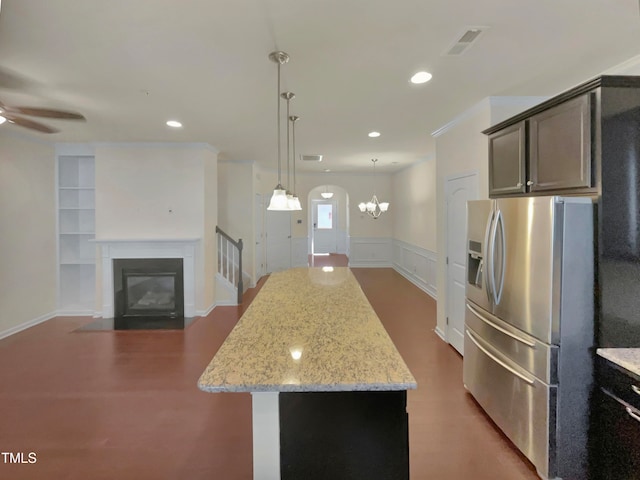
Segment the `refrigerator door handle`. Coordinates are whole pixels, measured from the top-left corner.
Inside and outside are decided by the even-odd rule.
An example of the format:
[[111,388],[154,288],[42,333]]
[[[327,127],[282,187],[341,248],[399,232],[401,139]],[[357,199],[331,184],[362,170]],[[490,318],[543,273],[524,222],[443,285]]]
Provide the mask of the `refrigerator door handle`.
[[479,349],[486,355],[506,370],[515,376],[519,378],[529,385],[534,387],[534,380],[520,373],[505,363],[487,350],[482,346],[479,343],[474,337],[472,333],[467,329],[466,333],[469,338],[475,345]]
[[498,287],[495,286],[495,270],[494,273],[494,277],[495,303],[500,304],[501,299],[504,287],[504,283],[506,264],[506,252],[507,250],[504,223],[504,218],[501,211],[499,210],[496,217],[495,224],[495,228],[493,248],[492,259],[495,254],[495,241],[498,229],[499,227],[502,249],[501,254],[501,268],[500,270],[501,274]]
[[535,349],[536,344],[520,337],[517,335],[505,329],[494,323],[482,315],[475,309],[471,305],[467,304],[467,307],[475,316],[488,325],[513,339],[531,348]]
[[485,291],[487,295],[487,300],[492,304],[493,291],[492,293],[490,279],[493,275],[492,264],[491,251],[489,243],[495,211],[492,209],[488,219],[486,228],[484,242],[485,254],[484,265],[485,263],[484,274],[484,279]]
[[492,299],[494,305],[499,305],[499,298],[497,294],[496,286],[495,269],[495,251],[496,239],[497,233],[498,221],[501,215],[499,209],[492,217],[492,225],[490,231],[489,245],[488,245],[490,253],[490,264],[491,268],[490,279],[490,287]]

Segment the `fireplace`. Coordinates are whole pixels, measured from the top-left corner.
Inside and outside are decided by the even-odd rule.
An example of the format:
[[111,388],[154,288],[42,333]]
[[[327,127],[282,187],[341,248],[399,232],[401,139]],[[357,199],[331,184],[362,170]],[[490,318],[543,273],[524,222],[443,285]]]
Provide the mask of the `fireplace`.
[[184,328],[184,285],[183,258],[113,258],[114,329],[147,329]]

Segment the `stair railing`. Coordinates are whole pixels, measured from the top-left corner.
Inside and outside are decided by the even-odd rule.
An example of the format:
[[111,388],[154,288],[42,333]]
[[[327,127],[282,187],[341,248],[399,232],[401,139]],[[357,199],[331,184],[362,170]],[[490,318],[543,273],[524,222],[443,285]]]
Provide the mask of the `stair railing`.
[[237,301],[238,305],[242,304],[243,288],[243,280],[242,257],[243,243],[242,239],[235,240],[216,225],[217,242],[218,248],[218,273],[229,282],[237,288]]

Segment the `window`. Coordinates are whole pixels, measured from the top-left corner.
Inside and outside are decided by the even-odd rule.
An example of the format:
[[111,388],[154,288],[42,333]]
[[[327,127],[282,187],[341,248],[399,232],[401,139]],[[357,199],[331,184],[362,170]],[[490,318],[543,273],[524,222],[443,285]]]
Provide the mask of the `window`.
[[333,229],[333,204],[317,204],[317,229]]

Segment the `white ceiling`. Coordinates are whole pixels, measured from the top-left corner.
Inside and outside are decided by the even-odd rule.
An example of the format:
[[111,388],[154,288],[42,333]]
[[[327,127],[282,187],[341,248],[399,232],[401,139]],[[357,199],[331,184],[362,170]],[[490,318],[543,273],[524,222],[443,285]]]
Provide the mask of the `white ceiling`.
[[[276,166],[276,66],[267,57],[275,49],[287,51],[292,60],[282,68],[283,88],[296,93],[290,109],[302,118],[296,125],[298,154],[324,154],[323,163],[299,165],[299,170],[371,171],[371,157],[379,158],[378,170],[391,171],[434,155],[434,141],[429,134],[489,95],[554,95],[640,53],[640,20],[638,0],[149,0],[3,0],[0,15],[0,98],[5,104],[60,108],[79,111],[87,117],[86,124],[59,120],[42,120],[63,130],[55,135],[32,134],[52,141],[109,142],[207,142],[220,150],[220,159],[255,160],[267,166]],[[466,53],[457,57],[442,55],[469,26],[489,27]],[[421,86],[409,83],[410,76],[418,70],[431,71],[434,80]],[[167,119],[179,119],[185,127],[177,131],[164,126]],[[5,124],[0,127],[28,134],[22,127]],[[372,129],[383,133],[377,140],[366,137]]]

